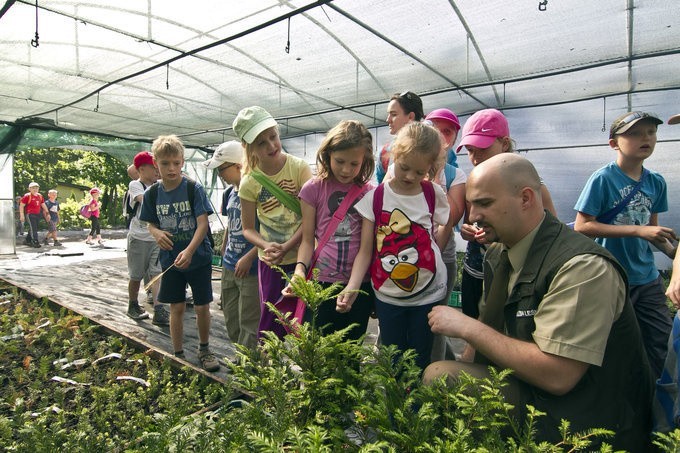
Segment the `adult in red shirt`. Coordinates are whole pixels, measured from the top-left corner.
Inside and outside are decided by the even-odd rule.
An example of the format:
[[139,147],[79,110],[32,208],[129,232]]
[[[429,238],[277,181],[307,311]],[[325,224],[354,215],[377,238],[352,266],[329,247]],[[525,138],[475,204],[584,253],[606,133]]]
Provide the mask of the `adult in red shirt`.
[[35,182],[31,182],[28,187],[29,191],[21,198],[20,202],[19,213],[21,222],[25,222],[25,214],[28,218],[30,227],[30,231],[26,239],[26,245],[37,248],[41,247],[38,236],[38,224],[42,210],[42,215],[48,223],[49,221],[49,213],[43,197],[39,192],[39,184]]

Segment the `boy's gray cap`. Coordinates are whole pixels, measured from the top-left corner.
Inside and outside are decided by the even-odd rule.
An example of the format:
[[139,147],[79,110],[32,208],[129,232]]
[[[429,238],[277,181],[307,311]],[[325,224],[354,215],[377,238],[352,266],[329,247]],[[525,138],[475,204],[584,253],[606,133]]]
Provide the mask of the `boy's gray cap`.
[[616,119],[611,125],[609,138],[612,139],[616,135],[624,133],[632,127],[638,122],[642,120],[649,120],[655,123],[656,125],[663,124],[663,121],[651,114],[639,111],[635,111],[631,112],[627,112]]
[[244,141],[248,144],[251,144],[261,132],[277,125],[276,121],[264,108],[257,106],[252,106],[243,109],[238,113],[232,125],[234,131],[240,140]]
[[204,166],[208,169],[214,169],[225,163],[231,163],[238,164],[242,162],[244,150],[240,142],[233,140],[220,144],[211,158],[201,163]]
[[39,184],[36,182],[33,182],[29,183],[28,187],[29,189],[33,187],[39,187]]
[[670,125],[679,124],[680,122],[680,114],[677,114],[670,117],[667,122]]

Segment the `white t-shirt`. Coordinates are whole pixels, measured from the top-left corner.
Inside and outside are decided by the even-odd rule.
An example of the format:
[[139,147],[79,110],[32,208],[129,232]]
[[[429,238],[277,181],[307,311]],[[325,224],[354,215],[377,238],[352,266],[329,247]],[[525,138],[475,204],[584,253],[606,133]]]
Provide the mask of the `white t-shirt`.
[[[451,236],[444,249],[442,252],[442,257],[445,263],[449,263],[456,262],[456,253],[455,236],[452,231]],[[466,173],[459,168],[455,167],[455,176],[449,187],[449,189],[457,185],[464,184],[466,183],[467,179]],[[447,191],[446,176],[444,168],[443,167],[435,177],[433,182],[439,185],[445,192]],[[394,163],[391,163],[388,168],[386,175],[387,180],[394,178]]]
[[[445,296],[447,276],[445,266],[432,234],[432,220],[424,193],[413,195],[396,195],[388,183],[384,185],[383,218],[388,215],[390,228],[384,229],[384,234],[378,234],[376,240],[378,259],[371,264],[371,282],[378,299],[384,302],[400,306],[412,306],[425,305],[439,301]],[[449,217],[449,205],[445,194],[440,185],[434,184],[435,199],[434,222],[438,224],[445,224]],[[373,204],[375,188],[362,198],[354,207],[361,216],[375,223]]]
[[156,241],[148,230],[146,222],[141,222],[139,218],[141,211],[141,207],[142,201],[137,202],[135,199],[139,196],[144,194],[145,189],[140,180],[134,180],[129,183],[128,190],[130,195],[129,200],[130,207],[134,207],[138,202],[138,207],[135,215],[131,220],[128,234],[135,239],[143,241]]

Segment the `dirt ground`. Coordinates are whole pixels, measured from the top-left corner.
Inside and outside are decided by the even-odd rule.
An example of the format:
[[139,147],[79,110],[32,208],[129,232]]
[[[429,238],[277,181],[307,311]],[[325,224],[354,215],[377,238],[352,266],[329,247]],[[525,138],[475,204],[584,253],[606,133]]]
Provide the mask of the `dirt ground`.
[[[24,245],[23,237],[17,237],[16,255],[0,255],[0,278],[39,297],[45,297],[137,342],[170,355],[173,351],[168,327],[159,327],[152,324],[150,318],[136,322],[127,316],[127,297],[126,231],[122,230],[103,231],[104,247],[85,245],[86,232],[77,231],[59,232],[59,238],[63,245],[59,247],[47,246],[32,248]],[[214,301],[211,305],[212,321],[210,335],[211,350],[223,361],[235,356],[235,348],[227,337],[223,313],[219,308],[221,270],[214,268],[212,281]],[[184,348],[188,363],[198,366],[197,356],[198,342],[194,309],[188,308],[185,315],[184,330],[185,337]],[[366,341],[375,345],[378,331],[377,321],[370,320]],[[140,292],[140,304],[148,311],[152,311],[152,306],[145,303],[145,295]],[[223,380],[226,376],[226,369],[224,365],[215,375]]]

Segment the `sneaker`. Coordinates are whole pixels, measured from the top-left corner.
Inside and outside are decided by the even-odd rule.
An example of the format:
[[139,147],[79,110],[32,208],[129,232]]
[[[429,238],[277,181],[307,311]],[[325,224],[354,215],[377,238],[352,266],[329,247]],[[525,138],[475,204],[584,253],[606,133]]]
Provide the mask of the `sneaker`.
[[56,240],[55,240],[53,245],[56,246],[62,246],[62,243],[60,241]]
[[46,247],[47,245],[48,247],[49,243],[48,239],[44,239],[43,243]]
[[198,357],[204,370],[212,372],[219,370],[220,366],[213,353],[209,350],[199,350]]
[[41,248],[41,244],[38,242],[33,242],[31,246],[34,248]]
[[150,291],[148,291],[146,297],[146,301],[148,304],[153,305],[154,301],[153,300],[153,293]]
[[140,320],[148,318],[149,314],[145,310],[140,307],[138,303],[131,303],[128,308],[127,315],[131,318],[135,320]]
[[159,305],[155,308],[154,313],[152,320],[152,324],[159,326],[169,326],[169,314],[167,310],[166,310],[164,306]]
[[87,240],[84,242],[88,245],[92,245],[95,243],[90,240]]

